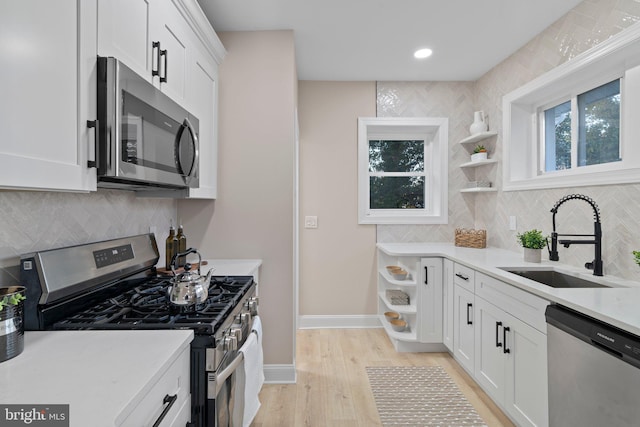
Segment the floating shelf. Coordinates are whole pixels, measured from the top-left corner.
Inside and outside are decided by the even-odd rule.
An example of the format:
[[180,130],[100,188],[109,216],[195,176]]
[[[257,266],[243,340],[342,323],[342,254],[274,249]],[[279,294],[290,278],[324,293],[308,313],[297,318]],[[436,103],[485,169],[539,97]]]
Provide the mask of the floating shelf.
[[460,165],[459,167],[462,168],[473,168],[481,166],[487,164],[497,163],[497,160],[493,159],[485,159],[487,160],[483,160],[472,162],[468,162]]
[[493,131],[488,131],[490,132],[482,132],[478,134],[473,135],[464,139],[460,141],[460,144],[468,144],[475,143],[493,136],[497,135],[497,132]]
[[477,187],[473,188],[469,188],[461,189],[460,192],[463,193],[471,193],[492,192],[497,192],[497,189],[492,187]]

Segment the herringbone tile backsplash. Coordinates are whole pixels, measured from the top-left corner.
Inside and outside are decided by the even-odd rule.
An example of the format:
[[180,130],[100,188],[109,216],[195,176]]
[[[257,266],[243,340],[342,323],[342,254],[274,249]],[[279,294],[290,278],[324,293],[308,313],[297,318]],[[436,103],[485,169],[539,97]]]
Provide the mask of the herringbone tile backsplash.
[[0,191],[0,286],[16,282],[20,255],[25,253],[134,235],[148,233],[151,226],[156,228],[156,237],[160,242],[166,237],[171,219],[176,220],[177,211],[175,199],[138,198],[131,192],[112,190],[100,190],[95,193],[86,194],[54,192]]
[[[501,158],[502,97],[536,77],[563,63],[640,20],[640,1],[628,0],[585,0],[579,5],[485,75],[475,82],[379,82],[377,92],[378,116],[449,116],[449,224],[445,226],[413,225],[378,225],[378,242],[410,242],[453,241],[453,230],[458,227],[472,227],[488,229],[488,245],[519,251],[515,236],[517,232],[537,228],[548,234],[552,228],[550,210],[558,199],[568,194],[581,193],[593,198],[600,207],[603,230],[603,253],[605,273],[633,280],[640,280],[640,267],[634,263],[631,251],[640,249],[640,184],[556,189],[540,191],[501,192],[502,175]],[[498,136],[487,141],[491,156],[499,161],[497,166],[478,168],[476,179],[489,179],[498,189],[498,193],[463,194],[459,192],[469,178],[456,166],[469,160],[467,154],[458,142],[469,135],[469,127],[473,120],[473,111],[483,110],[488,117],[490,130],[498,131]],[[561,207],[556,217],[558,230],[564,233],[591,233],[593,229],[593,215],[589,205],[579,200],[568,202]],[[593,247],[589,245],[575,245],[567,249],[560,247],[561,262],[581,266],[593,259]],[[517,216],[517,231],[509,231],[508,216]]]

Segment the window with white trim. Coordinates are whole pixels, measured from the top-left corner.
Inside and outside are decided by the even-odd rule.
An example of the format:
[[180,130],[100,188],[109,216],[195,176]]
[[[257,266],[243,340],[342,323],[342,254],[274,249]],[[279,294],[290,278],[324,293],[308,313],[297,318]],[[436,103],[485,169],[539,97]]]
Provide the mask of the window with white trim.
[[594,165],[621,161],[620,142],[620,78],[572,97],[567,101],[548,108],[541,108],[539,115],[540,128],[539,139],[541,164],[540,169],[541,173],[547,173]]
[[448,120],[441,118],[359,118],[358,137],[358,198],[359,224],[441,224],[447,222],[447,151],[448,141],[447,134]]
[[636,119],[640,111],[640,27],[630,27],[605,41],[506,95],[503,99],[503,191],[630,183],[640,182],[640,143],[640,121]]

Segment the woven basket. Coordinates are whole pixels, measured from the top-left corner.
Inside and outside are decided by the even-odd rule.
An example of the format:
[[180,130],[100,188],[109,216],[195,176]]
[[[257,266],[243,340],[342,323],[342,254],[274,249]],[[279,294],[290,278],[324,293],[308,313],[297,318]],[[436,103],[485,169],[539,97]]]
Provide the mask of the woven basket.
[[455,229],[455,246],[475,248],[486,248],[486,230],[464,229]]

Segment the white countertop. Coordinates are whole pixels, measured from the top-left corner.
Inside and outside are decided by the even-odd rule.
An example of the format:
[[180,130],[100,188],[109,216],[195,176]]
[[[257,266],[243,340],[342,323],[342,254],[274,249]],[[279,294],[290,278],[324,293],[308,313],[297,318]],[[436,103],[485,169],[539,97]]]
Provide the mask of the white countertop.
[[[640,283],[610,276],[596,277],[588,270],[546,260],[539,264],[524,262],[522,253],[495,248],[480,249],[457,247],[452,243],[378,243],[378,248],[392,256],[435,256],[447,258],[546,299],[565,306],[640,336]],[[546,269],[553,268],[578,277],[611,286],[610,288],[553,288],[502,270],[497,267],[524,267],[528,269]]]
[[69,404],[71,426],[76,427],[96,425],[96,420],[100,420],[100,425],[118,425],[135,407],[153,385],[193,339],[193,330],[158,330],[148,331],[136,330],[132,331],[48,331],[26,332],[24,351],[19,355],[0,364],[0,401],[4,404]]

